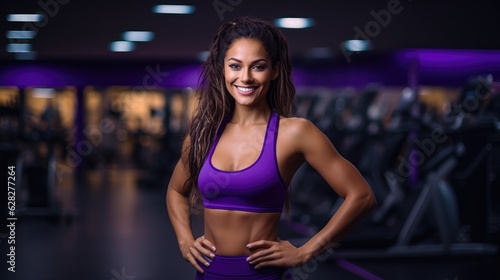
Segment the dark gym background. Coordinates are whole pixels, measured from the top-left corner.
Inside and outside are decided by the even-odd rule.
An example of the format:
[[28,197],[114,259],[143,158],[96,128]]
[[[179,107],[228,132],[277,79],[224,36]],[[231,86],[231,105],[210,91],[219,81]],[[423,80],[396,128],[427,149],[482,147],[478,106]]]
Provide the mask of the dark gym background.
[[[312,18],[312,26],[302,29],[281,29],[288,40],[294,67],[293,73],[298,95],[296,114],[309,119],[324,131],[342,154],[357,166],[374,190],[379,205],[337,249],[295,270],[294,279],[500,279],[498,244],[500,239],[499,177],[500,173],[500,10],[494,1],[430,1],[426,0],[342,1],[252,1],[248,0],[108,1],[57,0],[5,1],[0,4],[0,140],[1,206],[0,229],[1,279],[73,280],[82,279],[193,279],[194,269],[182,259],[165,209],[165,192],[193,107],[200,64],[220,23],[245,14],[273,21],[285,17]],[[298,245],[324,225],[342,202],[313,170],[305,164],[294,177],[291,219],[280,224],[280,237]],[[112,52],[109,44],[123,40],[124,31],[152,31],[154,35],[151,41],[135,42],[130,52]],[[8,226],[8,172],[15,170],[15,232]],[[153,14],[153,7],[162,4],[192,5],[190,14]],[[10,21],[8,14],[42,14],[43,21],[27,23]],[[15,236],[15,273],[8,270],[12,256],[9,241]],[[196,213],[193,218],[194,233],[200,234],[202,218]],[[32,31],[15,39],[15,30]],[[368,50],[354,49],[368,45]]]

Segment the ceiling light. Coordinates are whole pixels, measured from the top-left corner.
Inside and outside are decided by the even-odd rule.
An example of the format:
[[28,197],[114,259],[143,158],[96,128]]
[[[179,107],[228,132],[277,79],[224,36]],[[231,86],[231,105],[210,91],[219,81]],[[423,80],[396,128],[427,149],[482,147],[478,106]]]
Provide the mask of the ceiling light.
[[313,19],[309,18],[279,18],[275,20],[276,27],[284,28],[299,29],[306,28],[310,27],[314,25],[314,23]]
[[8,32],[7,30],[6,37],[9,39],[32,39],[35,37],[36,33],[35,31],[21,30],[9,30]]
[[12,22],[41,22],[43,19],[43,15],[39,14],[11,14],[7,15],[7,21]]
[[122,39],[126,41],[143,42],[151,41],[154,37],[154,33],[149,31],[127,31],[122,34]]
[[133,42],[127,41],[115,41],[111,43],[109,47],[111,51],[116,52],[130,52],[134,50],[135,49],[135,45]]
[[373,48],[372,44],[370,40],[346,40],[345,42],[344,40],[344,45],[347,51],[358,52],[370,50]]
[[24,52],[30,52],[31,50],[31,44],[19,43],[14,43],[10,44],[7,44],[6,48],[7,52],[19,53]]
[[195,9],[195,7],[190,5],[157,5],[152,8],[154,13],[167,14],[190,14],[194,13]]

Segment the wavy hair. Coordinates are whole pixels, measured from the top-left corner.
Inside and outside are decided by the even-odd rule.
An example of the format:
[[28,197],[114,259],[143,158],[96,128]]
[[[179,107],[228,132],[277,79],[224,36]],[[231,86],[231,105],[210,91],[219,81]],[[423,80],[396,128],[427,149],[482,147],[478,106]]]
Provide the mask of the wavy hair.
[[197,184],[199,172],[213,142],[216,134],[225,119],[229,118],[234,110],[235,102],[225,86],[224,70],[224,59],[227,51],[235,40],[243,38],[259,40],[263,45],[271,60],[272,67],[279,65],[278,77],[271,81],[266,97],[267,103],[272,110],[285,117],[291,116],[295,100],[295,88],[291,79],[291,62],[289,56],[287,42],[279,29],[267,21],[248,17],[239,17],[229,22],[223,23],[213,39],[208,57],[204,64],[200,77],[197,99],[198,103],[191,121],[188,132],[191,143],[188,154],[189,178],[186,183],[189,193],[189,200],[192,208],[201,201]]

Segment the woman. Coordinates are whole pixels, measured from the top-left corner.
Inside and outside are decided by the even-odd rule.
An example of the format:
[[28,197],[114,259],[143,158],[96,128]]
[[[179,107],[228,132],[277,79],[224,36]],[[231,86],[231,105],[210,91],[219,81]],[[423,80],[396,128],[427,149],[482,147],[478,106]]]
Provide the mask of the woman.
[[[370,188],[354,166],[341,157],[326,136],[310,122],[304,119],[290,117],[295,95],[295,89],[291,80],[291,68],[287,44],[279,29],[265,21],[244,17],[222,24],[213,41],[209,56],[204,65],[199,92],[199,102],[184,143],[181,157],[173,172],[167,191],[167,208],[183,257],[197,269],[196,279],[216,280],[231,279],[249,280],[266,279],[288,279],[289,268],[303,265],[339,242],[358,221],[376,205]],[[278,239],[277,226],[287,198],[287,189],[294,174],[305,161],[319,172],[329,184],[345,201],[324,228],[298,248],[286,241]],[[194,238],[190,226],[189,210],[201,197],[204,207],[204,236]]]

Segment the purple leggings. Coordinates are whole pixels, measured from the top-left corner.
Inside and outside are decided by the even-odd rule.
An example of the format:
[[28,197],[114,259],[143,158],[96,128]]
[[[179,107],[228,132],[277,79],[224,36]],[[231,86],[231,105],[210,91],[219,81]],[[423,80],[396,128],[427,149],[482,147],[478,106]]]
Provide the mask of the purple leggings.
[[246,261],[247,256],[224,256],[216,255],[214,259],[210,263],[209,268],[198,262],[204,271],[203,275],[197,271],[196,276],[196,280],[274,280],[291,279],[291,270],[287,268],[277,267],[267,267],[259,269],[256,269]]

